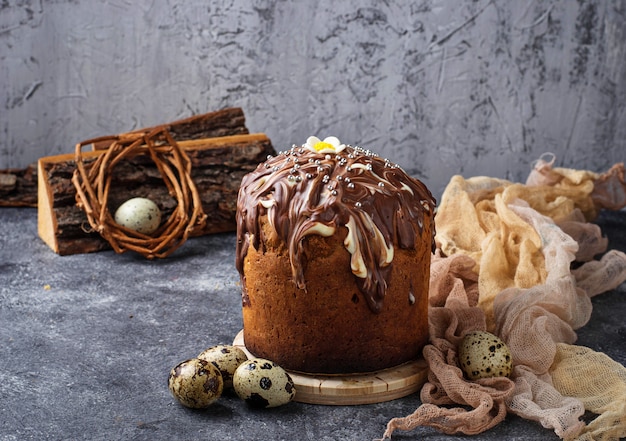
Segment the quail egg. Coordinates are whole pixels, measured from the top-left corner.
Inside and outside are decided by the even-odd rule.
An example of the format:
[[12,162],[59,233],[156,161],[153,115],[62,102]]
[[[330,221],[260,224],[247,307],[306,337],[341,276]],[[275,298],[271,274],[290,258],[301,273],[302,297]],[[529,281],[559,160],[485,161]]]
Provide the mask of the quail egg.
[[512,358],[511,353],[507,345],[498,337],[488,332],[482,331],[474,331],[465,335],[460,344],[458,350],[459,363],[462,370],[470,380],[475,380],[483,378],[498,377],[509,377],[512,371]]
[[183,405],[190,408],[205,408],[209,406],[221,396],[223,389],[223,381],[220,371],[211,363],[204,360],[194,358],[182,362],[172,369],[169,374],[168,383],[169,390],[176,399]]
[[115,222],[120,225],[143,234],[149,235],[155,232],[159,227],[161,220],[161,212],[156,203],[149,199],[140,197],[136,197],[128,200],[119,206],[114,215]]
[[197,358],[210,362],[220,370],[224,383],[224,389],[233,388],[233,375],[240,364],[247,360],[247,357],[245,353],[242,349],[235,346],[227,345],[216,345],[205,350],[198,355]]
[[250,406],[260,408],[267,408],[280,406],[288,403],[294,398],[296,391],[293,381],[289,375],[284,369],[273,362],[266,359],[256,358],[245,361],[236,370],[233,379],[233,383],[236,394],[242,399],[246,401]]

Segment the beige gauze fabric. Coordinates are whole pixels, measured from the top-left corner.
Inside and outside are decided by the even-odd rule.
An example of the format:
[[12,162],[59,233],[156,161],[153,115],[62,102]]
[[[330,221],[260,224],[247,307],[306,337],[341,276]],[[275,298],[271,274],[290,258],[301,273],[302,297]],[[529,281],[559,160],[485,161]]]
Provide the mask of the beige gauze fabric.
[[[577,170],[553,168],[554,158],[541,158],[535,165],[525,185],[487,177],[469,178],[453,177],[443,195],[436,219],[438,249],[431,266],[429,326],[431,338],[423,353],[430,369],[428,380],[421,392],[422,405],[410,416],[390,420],[383,438],[389,438],[396,429],[411,430],[419,426],[430,426],[446,433],[478,434],[500,423],[509,412],[540,423],[564,439],[597,440],[616,440],[626,435],[626,368],[605,355],[575,345],[576,330],[588,322],[592,311],[590,297],[615,288],[626,279],[626,254],[616,251],[605,253],[601,260],[593,260],[594,255],[606,252],[607,242],[597,225],[589,223],[601,208],[618,209],[626,205],[626,187],[623,164],[618,164],[603,175]],[[474,330],[487,330],[503,338],[512,351],[514,368],[511,378],[496,378],[467,381],[458,366],[457,345],[465,334]],[[600,415],[587,426],[579,419],[586,410]],[[573,272],[570,265],[575,260],[584,263]]]

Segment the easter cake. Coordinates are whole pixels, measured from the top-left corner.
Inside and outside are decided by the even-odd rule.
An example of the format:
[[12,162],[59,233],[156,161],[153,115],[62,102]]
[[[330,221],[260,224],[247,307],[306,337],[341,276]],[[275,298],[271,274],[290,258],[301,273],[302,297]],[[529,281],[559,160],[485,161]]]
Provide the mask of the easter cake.
[[396,366],[419,357],[428,337],[428,290],[430,261],[434,243],[434,220],[435,202],[430,192],[423,183],[407,175],[399,166],[363,148],[342,144],[334,136],[323,140],[310,136],[306,143],[272,156],[243,178],[238,196],[237,211],[237,248],[236,265],[241,277],[243,324],[243,338],[246,348],[256,356],[270,359],[287,369],[307,373],[338,374],[372,372]]

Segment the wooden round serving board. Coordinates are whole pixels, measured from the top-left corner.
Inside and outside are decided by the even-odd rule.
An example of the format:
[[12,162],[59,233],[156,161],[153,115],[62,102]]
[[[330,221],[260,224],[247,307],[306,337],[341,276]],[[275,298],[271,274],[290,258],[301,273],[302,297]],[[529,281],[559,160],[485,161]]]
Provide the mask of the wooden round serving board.
[[[375,372],[358,374],[322,375],[288,371],[296,387],[295,401],[311,404],[334,405],[351,405],[370,404],[388,401],[403,397],[418,391],[427,379],[428,367],[424,359],[419,359],[391,368]],[[245,346],[243,334],[241,330],[234,339],[233,345],[239,347],[251,358],[256,357]]]

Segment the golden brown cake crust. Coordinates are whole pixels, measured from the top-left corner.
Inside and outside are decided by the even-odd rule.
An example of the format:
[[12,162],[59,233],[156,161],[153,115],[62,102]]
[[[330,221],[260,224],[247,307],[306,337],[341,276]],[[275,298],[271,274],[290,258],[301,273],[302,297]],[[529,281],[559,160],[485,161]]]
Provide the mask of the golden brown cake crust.
[[[363,299],[353,275],[346,271],[350,264],[350,255],[343,246],[345,231],[332,237],[308,236],[305,240],[307,290],[298,289],[292,279],[288,255],[282,250],[266,250],[263,254],[251,247],[245,260],[244,269],[246,276],[248,302],[243,308],[245,346],[256,356],[269,358],[287,369],[312,373],[347,373],[370,372],[395,366],[417,358],[428,338],[428,324],[427,319],[430,246],[425,246],[417,250],[398,250],[394,258],[389,287],[381,312],[374,314]],[[429,235],[424,242],[430,244]]]

